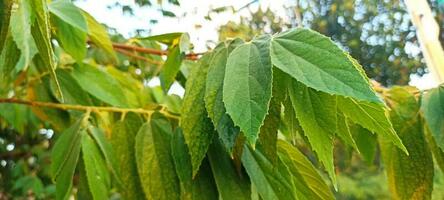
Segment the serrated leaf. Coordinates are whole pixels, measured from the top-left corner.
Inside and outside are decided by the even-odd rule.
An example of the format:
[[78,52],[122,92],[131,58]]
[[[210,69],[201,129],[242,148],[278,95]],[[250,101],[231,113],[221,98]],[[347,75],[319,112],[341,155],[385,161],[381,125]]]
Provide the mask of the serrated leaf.
[[280,69],[307,86],[326,93],[351,97],[363,101],[380,103],[382,101],[375,95],[368,82],[345,53],[328,38],[316,32],[306,29],[294,29],[280,34],[272,38],[270,49],[271,58],[273,65]]
[[330,177],[334,185],[336,185],[336,179],[333,160],[333,138],[336,127],[336,114],[337,110],[336,105],[336,98],[328,94],[316,91],[294,80],[293,81],[290,86],[289,95],[293,105],[296,116],[312,148],[316,153],[319,160],[324,166]]
[[389,182],[389,188],[392,194],[392,198],[397,199],[431,199],[431,194],[433,187],[433,178],[434,170],[432,154],[426,142],[422,120],[418,114],[419,108],[419,104],[415,99],[414,95],[402,88],[394,88],[388,92],[387,99],[391,109],[390,114],[390,118],[398,135],[402,140],[410,154],[406,155],[399,149],[394,147],[390,140],[383,138],[379,138],[382,156],[386,170]]
[[347,118],[348,117],[345,117],[343,113],[339,112],[337,112],[337,129],[335,134],[347,145],[354,148],[355,150],[359,151],[359,149],[356,144],[355,140],[353,139],[352,134],[350,130],[350,123]]
[[441,149],[444,149],[444,86],[440,86],[433,89],[423,94],[421,108],[424,114],[424,117],[429,128],[436,142]]
[[126,98],[122,89],[116,80],[111,76],[102,70],[97,67],[85,64],[77,64],[74,68],[72,75],[77,82],[81,87],[81,88],[102,101],[114,106],[121,107],[127,107],[127,102]]
[[74,27],[86,33],[88,31],[88,27],[85,18],[82,14],[81,10],[78,8],[72,3],[68,1],[60,0],[55,0],[57,1],[52,1],[48,6],[49,11],[54,15],[58,17],[62,20]]
[[84,11],[82,13],[86,19],[88,28],[88,35],[92,42],[96,45],[101,48],[107,53],[114,59],[115,59],[116,61],[117,57],[114,51],[112,43],[106,30],[103,26],[94,19],[91,15]]
[[33,56],[38,52],[36,45],[33,38],[31,34],[31,28],[33,20],[33,11],[32,13],[30,2],[25,0],[21,0],[17,2],[18,9],[12,12],[11,17],[10,28],[11,34],[18,48],[21,52],[19,60],[15,66],[15,71],[20,72],[31,64]]
[[[57,69],[56,72],[59,82],[62,93],[64,97],[65,103],[69,104],[82,105],[92,105],[92,103],[90,97],[85,91],[81,90],[79,90],[80,87],[70,73],[65,70],[61,69]],[[53,94],[57,94],[57,87],[53,79],[50,83],[50,88]],[[60,102],[62,102],[60,98],[56,99]]]
[[218,188],[218,190],[222,199],[240,199],[238,200],[247,199],[251,199],[250,183],[248,178],[246,174],[238,174],[233,162],[222,145],[221,141],[219,139],[215,139],[210,147],[208,152],[208,156],[213,174]]
[[124,184],[121,187],[120,192],[124,198],[129,200],[134,199],[143,199],[144,197],[143,191],[138,176],[137,167],[135,155],[135,139],[136,135],[142,124],[142,121],[140,117],[132,113],[128,113],[123,121],[119,121],[115,123],[112,129],[111,139],[111,143],[115,153],[118,165],[118,169],[121,179]]
[[240,127],[240,129],[245,135],[248,141],[251,145],[255,145],[261,127],[268,111],[268,107],[271,97],[272,73],[271,65],[266,62],[267,58],[261,58],[261,54],[257,46],[251,43],[248,43],[237,46],[230,54],[227,61],[223,90],[223,99],[227,112],[233,120],[234,124]]
[[252,183],[256,188],[262,199],[279,199],[286,200],[284,199],[292,200],[297,199],[294,187],[293,179],[290,172],[281,160],[278,160],[277,164],[275,165],[269,160],[260,152],[258,147],[255,151],[246,144],[244,150],[242,157],[242,162],[249,176]]
[[237,136],[239,133],[239,128],[234,126],[233,121],[227,113],[223,101],[223,85],[226,67],[226,62],[228,57],[229,51],[229,47],[232,51],[232,46],[239,44],[234,43],[226,47],[220,48],[214,51],[214,55],[210,62],[207,76],[206,80],[205,99],[205,105],[208,115],[211,119],[214,125],[217,132],[228,152],[231,153]]
[[81,142],[82,138],[86,133],[82,127],[83,116],[72,125],[72,126],[65,130],[57,140],[52,150],[51,159],[51,174],[56,183],[56,195],[57,199],[66,199],[70,196],[73,183],[72,182],[73,177],[76,167],[80,152],[81,146]]
[[77,62],[81,62],[86,55],[87,51],[86,45],[87,37],[87,33],[75,27],[56,16],[51,19],[54,23],[56,32],[56,36],[60,45],[61,45],[65,52],[71,55]]
[[375,158],[377,147],[377,140],[376,135],[373,134],[368,130],[356,124],[350,124],[349,127],[351,132],[353,136],[353,138],[356,143],[357,149],[362,156],[368,165],[372,164]]
[[197,173],[201,162],[205,156],[214,134],[213,126],[210,119],[207,117],[207,113],[205,109],[204,94],[205,96],[205,82],[209,65],[212,55],[211,53],[203,56],[200,60],[200,65],[192,70],[186,84],[186,90],[182,106],[180,125],[183,131],[185,140],[189,149],[194,177]]
[[87,180],[90,192],[94,200],[108,199],[108,189],[107,184],[109,184],[109,175],[106,166],[105,162],[98,147],[92,137],[88,135],[82,136],[82,142],[81,144],[82,148],[82,152],[86,175]]
[[360,125],[374,133],[378,134],[382,137],[386,138],[391,141],[402,150],[407,153],[407,151],[402,142],[394,130],[392,125],[388,118],[384,105],[378,103],[364,102],[358,101],[350,98],[346,98],[338,96],[337,101],[338,109],[353,122]]
[[179,181],[175,171],[174,161],[171,155],[170,140],[171,140],[172,132],[171,126],[167,120],[153,115],[151,121],[144,124],[137,133],[135,146],[137,166],[141,183],[146,199],[158,199],[160,200],[179,199],[180,192]]
[[291,172],[294,179],[295,187],[296,191],[297,199],[324,199],[322,200],[331,199],[335,199],[335,198],[329,187],[318,173],[315,168],[312,164],[298,149],[283,141],[279,139],[278,144],[278,150],[279,156]]
[[175,80],[175,78],[180,69],[181,63],[185,55],[180,52],[180,48],[181,47],[177,46],[172,49],[171,49],[169,55],[168,53],[168,57],[163,66],[163,70],[161,72],[159,76],[162,88],[166,94]]
[[207,161],[203,159],[199,172],[193,180],[192,173],[191,158],[189,154],[188,148],[186,145],[182,131],[179,127],[173,135],[171,143],[171,148],[173,159],[175,164],[176,172],[178,176],[180,181],[181,199],[186,200],[197,200],[218,199],[218,192],[212,176],[211,170]]

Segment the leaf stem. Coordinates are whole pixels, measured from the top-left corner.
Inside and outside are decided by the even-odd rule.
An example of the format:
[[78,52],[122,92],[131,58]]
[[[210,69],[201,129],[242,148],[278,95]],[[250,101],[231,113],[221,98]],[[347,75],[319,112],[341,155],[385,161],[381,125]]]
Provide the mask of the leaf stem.
[[68,104],[55,103],[51,102],[47,102],[31,101],[19,99],[11,98],[0,98],[0,103],[10,103],[26,105],[36,107],[43,107],[59,109],[64,110],[75,110],[88,112],[101,112],[99,111],[111,112],[126,113],[130,112],[150,115],[156,111],[160,113],[169,118],[178,120],[180,116],[176,114],[170,112],[163,109],[159,110],[150,110],[139,108],[119,108],[115,107],[97,106],[88,106]]

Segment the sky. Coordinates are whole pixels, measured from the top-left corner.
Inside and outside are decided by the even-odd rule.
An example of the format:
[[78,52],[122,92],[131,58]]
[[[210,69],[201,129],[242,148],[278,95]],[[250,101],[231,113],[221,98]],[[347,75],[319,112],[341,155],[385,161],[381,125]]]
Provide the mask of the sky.
[[[145,7],[141,8],[135,5],[134,1],[128,0],[122,0],[118,2],[123,5],[129,5],[136,9],[134,11],[134,16],[127,15],[123,15],[120,8],[110,9],[106,6],[115,4],[116,0],[79,0],[74,3],[88,12],[98,21],[116,29],[120,33],[127,37],[132,37],[135,29],[142,29],[151,30],[151,35],[161,34],[171,32],[185,32],[189,33],[191,42],[194,46],[195,52],[203,52],[214,46],[215,44],[207,41],[218,41],[217,28],[221,25],[225,24],[229,21],[238,21],[241,15],[248,15],[248,10],[244,9],[235,14],[228,12],[220,13],[213,17],[211,21],[206,20],[205,17],[211,9],[226,6],[233,6],[236,10],[251,2],[250,0],[179,0],[181,6],[174,6],[166,5],[163,7],[174,13],[179,18],[162,17],[162,13],[158,11],[159,7]],[[269,8],[281,17],[286,18],[284,7],[290,5],[295,1],[285,0],[260,0],[249,7],[254,10],[260,7],[264,9]],[[438,86],[437,83],[429,73],[421,77],[412,74],[410,84],[423,90]],[[182,96],[184,91],[178,84],[174,84],[170,92]],[[159,79],[153,79],[148,85],[155,86],[160,84]],[[157,24],[151,24],[149,21],[153,19],[159,20]]]

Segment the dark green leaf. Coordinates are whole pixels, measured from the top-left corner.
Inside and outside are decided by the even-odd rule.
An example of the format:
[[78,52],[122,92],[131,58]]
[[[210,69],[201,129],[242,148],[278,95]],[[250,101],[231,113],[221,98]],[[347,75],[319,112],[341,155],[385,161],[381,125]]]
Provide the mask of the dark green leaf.
[[372,134],[371,132],[357,124],[354,124],[350,125],[350,130],[356,143],[357,149],[369,166],[372,163],[375,158],[375,156],[377,148],[377,140],[376,135]]
[[[64,98],[66,104],[85,105],[92,105],[91,99],[90,98],[86,92],[78,88],[82,88],[80,86],[72,76],[70,73],[65,70],[59,69],[57,69],[56,72]],[[54,81],[50,81],[50,87],[53,94],[56,94],[57,90],[57,87]],[[57,99],[60,101],[61,103],[61,99]]]

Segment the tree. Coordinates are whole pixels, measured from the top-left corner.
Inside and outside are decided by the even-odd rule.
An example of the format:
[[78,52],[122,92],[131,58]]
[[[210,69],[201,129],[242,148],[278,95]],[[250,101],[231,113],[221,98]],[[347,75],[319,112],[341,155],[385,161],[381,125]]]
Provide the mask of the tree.
[[[0,101],[0,163],[0,194],[6,198],[67,199],[73,197],[80,199],[255,199],[335,199],[331,186],[337,188],[337,168],[334,163],[334,143],[340,142],[371,161],[376,147],[380,146],[392,197],[396,199],[431,199],[434,174],[433,156],[443,166],[442,122],[441,87],[422,93],[412,87],[396,87],[389,89],[372,86],[357,61],[343,51],[327,37],[309,29],[297,28],[271,36],[266,34],[258,36],[249,41],[235,39],[223,41],[214,49],[201,55],[191,52],[187,33],[170,33],[142,38],[133,38],[125,44],[112,42],[104,28],[88,14],[67,1],[22,1],[4,1],[2,12],[0,65],[2,82]],[[174,82],[182,84],[186,90],[184,99],[167,93]],[[144,83],[152,77],[160,77],[162,87],[149,87]],[[326,172],[330,181],[322,176],[321,172]]]

